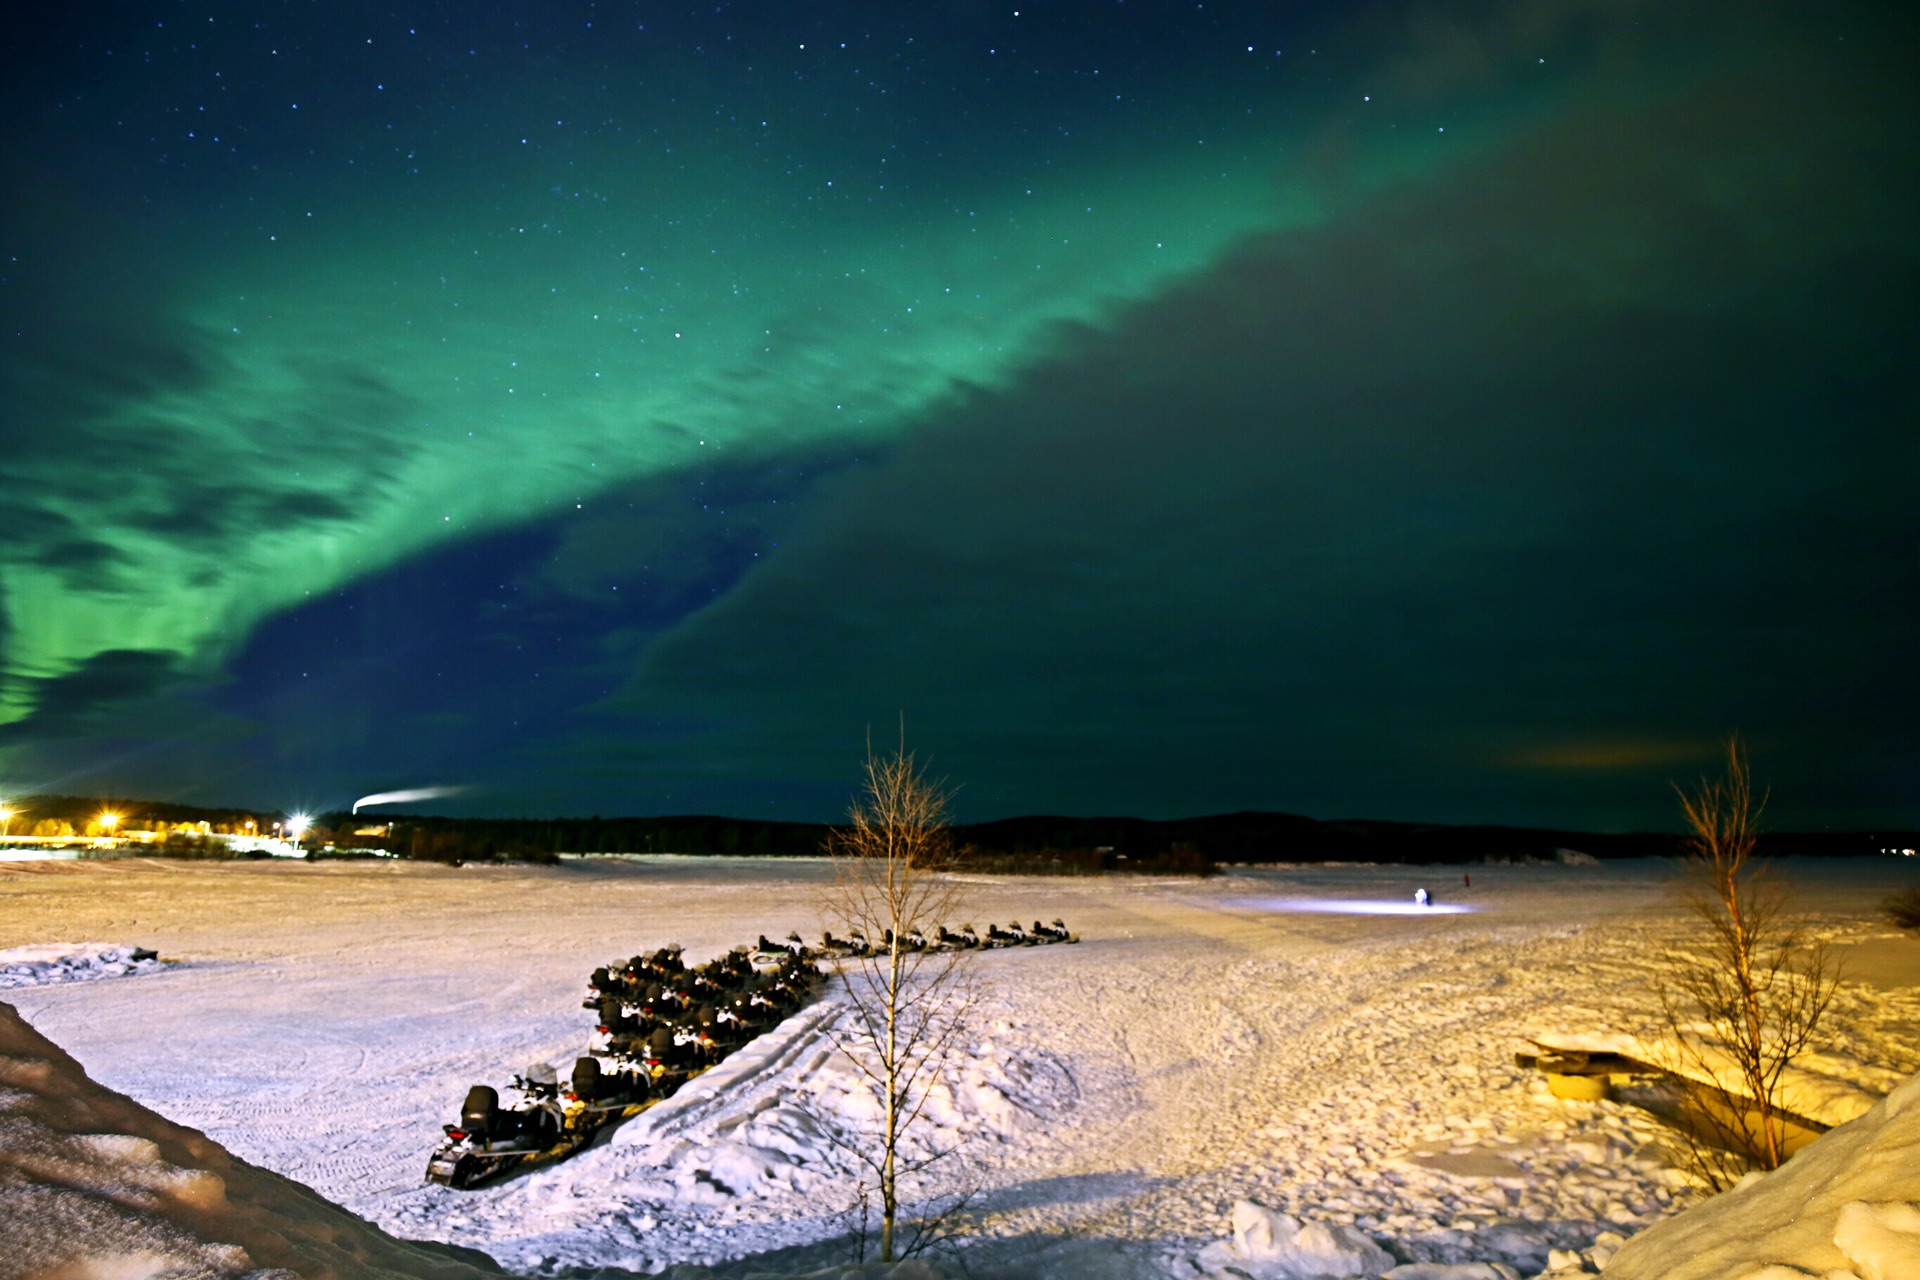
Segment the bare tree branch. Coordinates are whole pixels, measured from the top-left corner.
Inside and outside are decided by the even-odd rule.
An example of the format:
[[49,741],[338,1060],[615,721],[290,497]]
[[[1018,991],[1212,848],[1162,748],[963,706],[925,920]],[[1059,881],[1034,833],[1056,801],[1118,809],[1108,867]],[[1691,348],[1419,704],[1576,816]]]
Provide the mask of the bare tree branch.
[[[903,1153],[903,1136],[922,1117],[939,1071],[964,1033],[975,998],[961,965],[968,952],[929,948],[927,936],[958,913],[960,884],[945,874],[953,853],[948,832],[949,792],[927,778],[913,755],[902,747],[879,757],[868,751],[861,794],[851,808],[848,824],[829,839],[834,875],[823,904],[828,918],[849,935],[864,938],[870,945],[841,966],[850,1009],[849,1034],[835,1037],[838,1049],[879,1093],[882,1109],[879,1131],[854,1153],[875,1175],[880,1204],[880,1261],[894,1261],[901,1176],[920,1172],[943,1152],[916,1162]],[[923,1223],[909,1249],[929,1237]]]
[[1712,1095],[1698,1094],[1688,1116],[1710,1145],[1736,1156],[1734,1163],[1704,1149],[1690,1132],[1694,1172],[1718,1191],[1738,1177],[1735,1163],[1771,1170],[1786,1160],[1787,1126],[1781,1111],[1781,1084],[1792,1061],[1816,1042],[1819,1025],[1835,993],[1840,969],[1826,945],[1809,937],[1803,924],[1791,915],[1789,895],[1755,852],[1766,795],[1755,796],[1745,752],[1737,736],[1727,739],[1725,775],[1701,780],[1692,792],[1676,787],[1689,831],[1682,896],[1704,929],[1692,947],[1670,947],[1663,955],[1657,987],[1675,1066],[1686,1076],[1712,1082]]

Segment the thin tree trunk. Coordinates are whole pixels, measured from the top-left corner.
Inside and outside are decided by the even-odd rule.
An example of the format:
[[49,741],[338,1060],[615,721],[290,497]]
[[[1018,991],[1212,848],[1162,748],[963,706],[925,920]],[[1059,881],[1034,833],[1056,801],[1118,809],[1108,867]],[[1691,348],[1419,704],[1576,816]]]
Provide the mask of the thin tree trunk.
[[900,994],[902,932],[896,910],[890,947],[887,998],[887,1048],[884,1066],[886,1080],[884,1169],[882,1177],[883,1215],[880,1261],[892,1263],[896,1210],[896,1160],[898,1145],[898,1116],[900,1076],[898,1050],[898,1018]]

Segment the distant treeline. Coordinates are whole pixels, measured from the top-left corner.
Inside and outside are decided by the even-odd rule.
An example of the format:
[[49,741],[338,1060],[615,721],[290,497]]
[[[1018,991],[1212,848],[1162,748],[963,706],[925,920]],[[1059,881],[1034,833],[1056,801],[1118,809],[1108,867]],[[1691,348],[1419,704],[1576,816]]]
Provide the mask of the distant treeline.
[[[1102,849],[1137,860],[1183,847],[1217,863],[1376,862],[1380,863],[1457,864],[1492,861],[1554,860],[1560,850],[1573,850],[1603,859],[1677,856],[1683,849],[1681,835],[1666,833],[1605,833],[1485,825],[1457,826],[1366,820],[1326,821],[1295,815],[1259,811],[1165,821],[1119,818],[1022,817],[955,828],[957,838],[982,848],[1016,853],[1068,849]],[[1915,832],[1768,833],[1761,837],[1761,853],[1772,856],[1842,856],[1875,854],[1887,847],[1917,847]]]
[[[954,826],[952,834],[967,869],[988,873],[1089,875],[1116,872],[1206,875],[1219,863],[1358,862],[1440,864],[1554,859],[1560,850],[1574,850],[1603,859],[1674,856],[1681,851],[1680,836],[1663,833],[1607,834],[1556,829],[1420,824],[1367,820],[1327,821],[1280,813],[1247,812],[1177,820],[1033,816]],[[302,842],[315,851],[381,850],[401,857],[440,861],[551,860],[560,853],[671,853],[714,856],[787,856],[820,854],[832,829],[830,825],[707,816],[523,819],[333,813],[318,816]],[[36,822],[71,825],[79,834],[105,808],[120,814],[122,830],[172,828],[167,850],[187,853],[194,826],[213,833],[269,832],[286,815],[267,811],[45,795],[17,800],[13,831],[21,834]],[[1771,833],[1761,837],[1764,854],[1830,856],[1874,854],[1888,847],[1920,847],[1920,832]],[[219,855],[208,841],[203,854]]]
[[819,824],[732,819],[713,816],[686,816],[657,818],[481,819],[407,815],[392,817],[386,838],[373,840],[404,856],[442,860],[457,859],[522,858],[535,854],[582,853],[620,854],[671,853],[717,856],[787,856],[820,854],[830,828]]

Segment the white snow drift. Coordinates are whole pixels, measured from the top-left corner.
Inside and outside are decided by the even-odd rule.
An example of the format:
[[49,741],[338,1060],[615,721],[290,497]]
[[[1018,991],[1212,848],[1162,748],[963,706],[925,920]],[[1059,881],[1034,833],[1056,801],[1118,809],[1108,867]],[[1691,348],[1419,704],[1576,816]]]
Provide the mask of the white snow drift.
[[1635,1237],[1613,1258],[1605,1274],[1618,1280],[1740,1280],[1795,1280],[1808,1275],[1832,1280],[1909,1280],[1920,1275],[1920,1075],[1915,1075],[1859,1117],[1803,1149],[1779,1169],[1700,1205]]

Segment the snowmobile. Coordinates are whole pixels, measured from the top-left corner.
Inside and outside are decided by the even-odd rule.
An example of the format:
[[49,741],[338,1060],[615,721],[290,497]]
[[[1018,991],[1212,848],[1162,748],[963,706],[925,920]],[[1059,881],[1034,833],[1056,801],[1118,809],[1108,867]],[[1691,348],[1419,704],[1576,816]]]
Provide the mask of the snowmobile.
[[689,1021],[674,1025],[662,1024],[656,1027],[644,1044],[643,1058],[655,1083],[664,1094],[706,1068],[715,1045],[711,1037],[702,1036],[697,1013]]
[[598,1014],[593,1032],[589,1039],[589,1054],[619,1056],[633,1054],[663,1019],[656,1003],[643,994],[641,1004],[637,1007],[613,997],[605,997],[597,1004]]
[[609,1055],[607,1063],[595,1055],[577,1059],[564,1091],[551,1065],[539,1062],[513,1080],[524,1099],[517,1107],[501,1108],[496,1090],[481,1084],[469,1089],[458,1124],[443,1125],[447,1138],[430,1160],[426,1181],[466,1190],[524,1167],[562,1159],[590,1142],[600,1129],[643,1111],[665,1096],[648,1065],[624,1055]]
[[681,946],[671,945],[657,950],[649,956],[637,956],[629,963],[635,974],[646,973],[663,980],[671,980],[686,972]]
[[1079,935],[1070,933],[1062,919],[1056,918],[1049,927],[1036,920],[1031,933],[1046,942],[1078,943]]
[[661,1096],[651,1072],[644,1061],[625,1054],[587,1055],[576,1060],[564,1098],[570,1118],[579,1126],[591,1121],[591,1128],[597,1129],[616,1119],[623,1119],[645,1109]]
[[990,923],[985,944],[989,947],[1008,947],[1020,945],[1028,945],[1030,941],[1016,922],[1010,930],[1004,930]]
[[533,1064],[511,1084],[523,1096],[518,1106],[501,1108],[498,1092],[488,1085],[474,1085],[467,1093],[457,1124],[444,1125],[446,1140],[430,1159],[426,1180],[464,1190],[526,1164],[569,1152],[579,1143],[567,1141],[568,1121],[553,1067],[546,1063]]
[[843,957],[863,956],[869,953],[871,949],[865,938],[857,931],[853,931],[850,937],[845,939],[835,938],[829,929],[823,934],[822,949],[826,954]]

